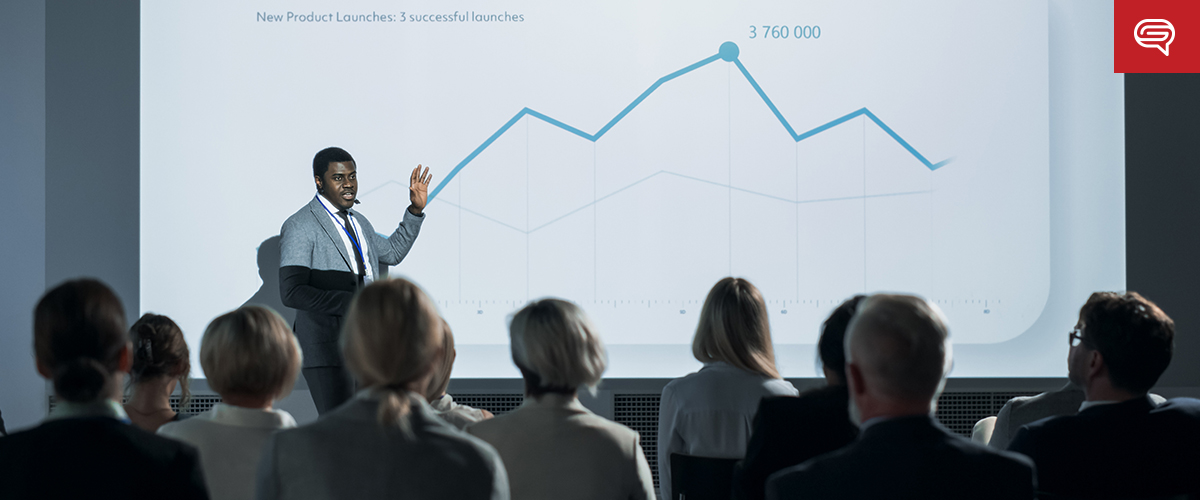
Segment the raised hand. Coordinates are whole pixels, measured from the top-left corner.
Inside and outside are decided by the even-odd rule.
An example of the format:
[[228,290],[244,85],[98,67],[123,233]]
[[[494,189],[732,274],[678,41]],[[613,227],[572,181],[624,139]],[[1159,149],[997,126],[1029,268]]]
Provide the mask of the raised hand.
[[429,173],[429,169],[427,166],[422,173],[420,164],[412,172],[410,179],[410,205],[408,209],[412,214],[420,216],[427,203],[428,195],[428,187],[432,177]]

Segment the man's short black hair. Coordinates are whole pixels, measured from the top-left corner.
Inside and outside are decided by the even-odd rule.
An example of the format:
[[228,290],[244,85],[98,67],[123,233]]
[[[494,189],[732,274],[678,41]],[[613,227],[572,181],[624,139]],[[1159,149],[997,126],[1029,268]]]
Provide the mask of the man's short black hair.
[[346,150],[336,147],[329,147],[320,151],[314,156],[313,163],[313,176],[322,178],[328,169],[330,163],[341,162],[354,162],[353,158]]
[[1108,369],[1110,381],[1114,387],[1137,394],[1147,393],[1154,385],[1170,363],[1173,353],[1174,322],[1157,305],[1135,292],[1122,293],[1098,292],[1091,295],[1080,311],[1080,321],[1083,327],[1083,344],[1100,352]]
[[818,342],[818,349],[821,365],[829,368],[839,376],[842,383],[846,383],[845,369],[846,359],[844,341],[847,328],[856,311],[859,304],[867,296],[863,295],[855,295],[838,306],[822,324],[822,330]]

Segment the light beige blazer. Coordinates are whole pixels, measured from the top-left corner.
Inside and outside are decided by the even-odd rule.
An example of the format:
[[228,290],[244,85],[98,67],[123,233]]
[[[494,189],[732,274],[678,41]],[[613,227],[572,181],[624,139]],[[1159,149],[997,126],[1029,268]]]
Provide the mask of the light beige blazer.
[[467,431],[492,445],[500,455],[508,474],[512,500],[538,500],[583,499],[606,500],[628,499],[651,500],[655,498],[651,473],[636,432],[622,425],[600,417],[583,407],[575,396],[547,394],[539,398],[527,397],[523,405],[512,412],[468,426]]

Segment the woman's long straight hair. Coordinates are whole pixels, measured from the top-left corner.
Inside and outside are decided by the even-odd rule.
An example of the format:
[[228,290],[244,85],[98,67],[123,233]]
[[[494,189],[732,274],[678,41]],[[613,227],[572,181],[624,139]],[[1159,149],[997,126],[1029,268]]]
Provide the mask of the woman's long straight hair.
[[727,277],[716,283],[708,295],[702,309],[692,348],[694,357],[701,362],[721,361],[741,369],[761,374],[771,378],[781,378],[776,367],[765,301],[757,288],[748,281],[740,278]]

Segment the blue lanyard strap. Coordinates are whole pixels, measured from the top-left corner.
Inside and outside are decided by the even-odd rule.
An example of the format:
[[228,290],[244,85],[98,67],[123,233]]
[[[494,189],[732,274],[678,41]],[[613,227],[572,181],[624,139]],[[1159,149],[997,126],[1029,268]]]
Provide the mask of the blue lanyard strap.
[[[321,205],[334,220],[337,225],[342,228],[344,233],[349,237],[350,241],[356,248],[363,257],[364,267],[366,266],[366,256],[356,237],[357,231],[351,232],[353,228],[348,229],[329,209],[322,200],[318,200],[321,204]],[[365,267],[362,271],[363,275],[367,273]],[[347,211],[347,218],[348,220],[351,216]]]

